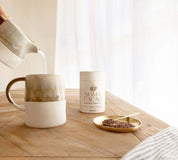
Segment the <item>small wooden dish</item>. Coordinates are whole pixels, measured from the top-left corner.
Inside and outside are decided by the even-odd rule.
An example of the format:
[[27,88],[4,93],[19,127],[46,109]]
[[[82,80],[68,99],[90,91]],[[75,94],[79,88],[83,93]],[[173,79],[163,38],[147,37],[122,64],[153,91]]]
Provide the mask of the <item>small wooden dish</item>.
[[102,122],[106,119],[111,119],[109,118],[115,119],[123,117],[124,116],[112,115],[107,115],[105,116],[100,116],[93,119],[93,121],[95,125],[95,126],[99,128],[107,131],[118,132],[131,132],[135,131],[141,127],[142,123],[140,120],[133,118],[129,117],[119,120],[119,122],[126,122],[134,125],[136,127],[124,128],[116,128],[105,126],[102,125]]

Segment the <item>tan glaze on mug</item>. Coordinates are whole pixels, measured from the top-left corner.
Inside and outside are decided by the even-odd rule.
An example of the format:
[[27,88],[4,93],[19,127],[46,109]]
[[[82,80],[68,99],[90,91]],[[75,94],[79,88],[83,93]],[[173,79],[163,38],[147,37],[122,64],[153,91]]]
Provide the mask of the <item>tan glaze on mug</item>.
[[64,100],[65,98],[65,92],[64,81],[63,77],[59,75],[47,74],[38,74],[36,75],[28,75],[25,77],[16,78],[9,83],[6,90],[6,94],[9,101],[9,102],[13,103],[13,101],[10,95],[10,89],[12,85],[16,82],[21,81],[25,81],[25,101],[38,102],[46,102]]

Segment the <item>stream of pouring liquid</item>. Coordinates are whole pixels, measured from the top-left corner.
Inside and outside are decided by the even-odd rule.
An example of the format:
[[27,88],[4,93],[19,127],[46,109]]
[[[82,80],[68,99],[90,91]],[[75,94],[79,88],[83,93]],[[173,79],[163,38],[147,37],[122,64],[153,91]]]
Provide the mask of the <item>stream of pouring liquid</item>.
[[44,72],[44,74],[47,74],[47,64],[46,57],[44,53],[45,52],[43,52],[40,50],[38,50],[38,53],[41,55],[42,59],[43,66]]

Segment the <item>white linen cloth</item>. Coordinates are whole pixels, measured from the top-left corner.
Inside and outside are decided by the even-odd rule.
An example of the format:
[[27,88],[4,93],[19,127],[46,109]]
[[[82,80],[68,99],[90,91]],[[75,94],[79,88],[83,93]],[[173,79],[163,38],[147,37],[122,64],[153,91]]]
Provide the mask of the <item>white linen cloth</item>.
[[178,160],[178,129],[174,127],[169,127],[152,136],[148,138],[141,143],[125,155],[121,160]]

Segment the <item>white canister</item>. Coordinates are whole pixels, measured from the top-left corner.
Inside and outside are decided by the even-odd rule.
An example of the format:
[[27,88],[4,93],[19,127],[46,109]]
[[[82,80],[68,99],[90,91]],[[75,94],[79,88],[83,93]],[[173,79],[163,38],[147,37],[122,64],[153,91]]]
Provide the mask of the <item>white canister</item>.
[[105,111],[105,72],[95,71],[86,71],[84,72],[80,72],[80,110],[81,112],[90,113],[100,113]]

